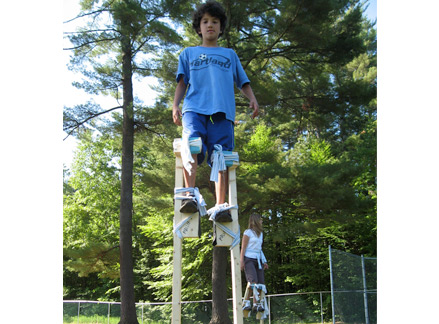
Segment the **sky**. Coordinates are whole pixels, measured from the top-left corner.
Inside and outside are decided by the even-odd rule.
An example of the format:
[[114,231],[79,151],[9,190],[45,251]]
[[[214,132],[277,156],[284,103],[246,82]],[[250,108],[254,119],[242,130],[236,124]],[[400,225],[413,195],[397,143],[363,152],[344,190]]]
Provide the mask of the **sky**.
[[[65,68],[63,82],[63,106],[71,107],[77,104],[83,103],[91,97],[85,94],[84,91],[77,89],[71,85],[72,81],[77,80],[82,76],[73,73]],[[156,94],[149,86],[156,84],[156,80],[153,78],[144,78],[142,81],[134,80],[134,91],[138,90],[143,91],[134,94],[143,101],[147,105],[153,105]],[[63,162],[68,168],[71,164],[74,151],[76,147],[76,139],[70,135],[63,143],[62,149],[63,153]],[[67,21],[75,17],[79,10],[78,0],[63,0],[63,21]],[[377,17],[377,0],[370,0],[368,9],[366,11],[366,16],[373,22]],[[112,107],[119,104],[114,99],[110,98],[92,96],[95,101],[101,104],[102,107]],[[63,30],[67,31],[74,30],[75,22],[64,24]],[[70,52],[65,50],[63,53],[63,57],[65,64],[68,64]],[[64,48],[69,46],[69,42],[64,42],[63,44]]]
[[376,18],[377,20],[377,0],[370,0],[369,3],[369,5],[365,13],[369,20],[374,21]]

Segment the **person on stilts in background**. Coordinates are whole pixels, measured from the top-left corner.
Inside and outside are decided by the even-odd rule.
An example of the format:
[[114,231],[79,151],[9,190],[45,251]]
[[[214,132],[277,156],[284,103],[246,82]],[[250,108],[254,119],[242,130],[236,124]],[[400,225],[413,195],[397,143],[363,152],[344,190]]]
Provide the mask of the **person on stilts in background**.
[[[245,271],[247,281],[253,285],[257,285],[259,297],[261,294],[261,287],[265,288],[264,270],[268,269],[267,261],[262,251],[263,237],[263,220],[261,215],[256,213],[250,214],[248,227],[244,232],[242,241],[240,262],[241,264],[241,270]],[[253,295],[253,307],[251,309],[250,300],[244,300],[243,310],[251,310],[254,312],[262,312],[265,310],[261,300],[258,302],[254,292]]]
[[[251,118],[255,118],[259,113],[259,105],[250,86],[250,82],[234,50],[218,46],[218,39],[224,33],[227,19],[224,8],[217,1],[209,1],[199,7],[193,16],[193,28],[202,40],[201,46],[185,48],[180,55],[176,79],[177,85],[174,98],[172,116],[175,124],[183,127],[182,143],[188,143],[189,138],[202,137],[202,151],[199,155],[188,152],[186,162],[182,154],[184,169],[185,188],[195,188],[197,165],[201,164],[207,151],[208,158],[207,163],[212,167],[212,155],[219,143],[223,151],[234,151],[234,124],[236,109],[235,104],[234,83],[250,101],[249,106],[253,110]],[[218,172],[218,176],[214,175],[216,198],[216,206],[225,203],[228,180],[228,174],[227,170]],[[183,200],[180,212],[185,213],[195,213],[198,208],[193,196],[188,193],[188,199]],[[217,212],[215,220],[219,222],[231,222],[232,220],[229,210]],[[179,107],[180,103],[185,95],[182,111]]]

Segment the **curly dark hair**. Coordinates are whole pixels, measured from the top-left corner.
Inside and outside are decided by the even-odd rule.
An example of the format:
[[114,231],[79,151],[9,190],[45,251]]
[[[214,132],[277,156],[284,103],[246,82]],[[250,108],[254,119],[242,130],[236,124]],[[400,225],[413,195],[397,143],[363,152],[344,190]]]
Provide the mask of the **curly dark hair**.
[[220,21],[221,26],[220,29],[220,33],[219,37],[221,37],[223,34],[226,26],[227,18],[225,10],[221,4],[216,1],[211,0],[199,6],[193,14],[193,19],[192,26],[201,39],[203,36],[199,34],[200,30],[200,22],[203,15],[207,13],[213,17],[218,18]]

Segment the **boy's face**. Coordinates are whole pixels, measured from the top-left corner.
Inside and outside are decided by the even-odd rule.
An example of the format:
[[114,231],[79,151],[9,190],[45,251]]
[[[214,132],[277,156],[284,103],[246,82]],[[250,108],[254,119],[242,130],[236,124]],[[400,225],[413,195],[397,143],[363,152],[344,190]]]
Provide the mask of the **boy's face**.
[[220,34],[221,28],[221,24],[220,19],[212,16],[208,13],[205,13],[202,17],[200,23],[200,30],[199,34],[201,34],[203,39],[203,41],[208,41],[212,42],[217,40]]

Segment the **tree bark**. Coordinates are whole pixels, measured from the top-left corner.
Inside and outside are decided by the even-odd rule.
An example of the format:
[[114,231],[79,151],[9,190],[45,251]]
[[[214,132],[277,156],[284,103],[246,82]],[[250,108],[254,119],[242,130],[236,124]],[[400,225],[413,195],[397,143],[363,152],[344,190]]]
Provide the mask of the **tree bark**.
[[132,200],[133,192],[133,157],[134,135],[134,122],[132,72],[132,53],[129,35],[123,33],[124,26],[129,25],[127,21],[121,20],[122,34],[122,38],[121,42],[122,50],[122,72],[123,94],[123,128],[122,151],[121,190],[120,215],[120,280],[121,290],[120,294],[121,300],[121,315],[119,324],[138,324],[135,305],[133,264],[132,253],[132,214],[133,204]]
[[214,247],[213,250],[212,275],[212,316],[211,320],[209,324],[233,324],[229,317],[228,310],[227,295],[226,272],[228,264],[228,251],[229,251],[227,247]]

